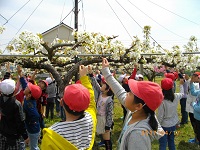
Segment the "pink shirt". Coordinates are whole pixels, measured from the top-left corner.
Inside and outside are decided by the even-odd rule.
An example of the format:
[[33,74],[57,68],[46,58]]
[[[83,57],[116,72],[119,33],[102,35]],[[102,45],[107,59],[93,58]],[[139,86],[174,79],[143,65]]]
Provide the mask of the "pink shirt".
[[107,115],[106,114],[106,102],[109,97],[102,97],[102,95],[100,95],[99,98],[97,105],[97,114],[103,116]]

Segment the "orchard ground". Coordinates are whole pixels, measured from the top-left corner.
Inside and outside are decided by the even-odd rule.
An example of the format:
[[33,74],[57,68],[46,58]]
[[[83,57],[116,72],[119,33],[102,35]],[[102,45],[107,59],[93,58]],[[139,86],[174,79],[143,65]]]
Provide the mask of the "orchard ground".
[[[198,149],[196,144],[187,143],[190,138],[194,138],[194,134],[190,121],[188,123],[184,125],[177,129],[175,139],[176,149],[181,150],[186,150],[190,149],[192,150],[196,150]],[[121,107],[121,105],[117,99],[115,97],[114,104],[114,128],[112,132],[112,135],[113,149],[116,150],[117,145],[117,141],[119,136],[122,129],[123,122],[121,118],[123,115],[123,111]],[[55,123],[56,122],[60,121],[60,118],[57,118],[56,115],[54,120],[46,119],[45,118],[46,127],[48,127]],[[102,147],[98,147],[97,145],[100,140],[98,136],[96,136],[94,147],[93,149],[96,150],[103,150],[106,148]],[[159,145],[158,141],[154,141],[152,144],[152,150],[157,150],[159,149]],[[178,106],[178,109],[179,121],[181,118],[180,103]],[[157,77],[155,81],[156,82],[160,84],[160,81],[163,79],[158,77]],[[178,93],[179,89],[179,81],[177,81],[177,90],[176,90]]]

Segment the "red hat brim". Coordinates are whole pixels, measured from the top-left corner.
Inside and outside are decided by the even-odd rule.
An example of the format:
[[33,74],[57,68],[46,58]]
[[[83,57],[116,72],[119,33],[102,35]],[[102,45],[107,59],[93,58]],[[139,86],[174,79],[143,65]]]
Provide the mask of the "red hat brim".
[[132,93],[139,98],[144,101],[149,108],[154,111],[158,108],[161,103],[163,99],[163,95],[161,87],[156,83],[148,81],[137,81],[133,79],[129,79],[128,82],[129,87]]
[[27,86],[28,86],[28,87],[31,92],[31,94],[33,98],[38,99],[41,97],[42,93],[42,91],[40,87],[29,82]]
[[48,87],[48,82],[45,80],[39,80],[39,82],[41,82],[45,83],[45,86]]

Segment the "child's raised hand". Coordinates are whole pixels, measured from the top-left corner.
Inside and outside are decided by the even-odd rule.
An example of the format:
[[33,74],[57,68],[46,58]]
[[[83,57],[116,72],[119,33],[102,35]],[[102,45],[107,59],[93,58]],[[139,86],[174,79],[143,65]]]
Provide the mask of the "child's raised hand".
[[37,74],[38,73],[38,69],[35,69],[34,73]]
[[180,79],[180,84],[183,85],[185,81],[183,80],[185,79]]
[[17,72],[19,76],[22,72],[22,70],[21,66],[18,65],[17,68]]
[[103,58],[102,61],[102,69],[108,67],[109,67],[109,63],[107,59],[105,58]]
[[90,65],[88,65],[88,73],[91,74],[93,73],[92,66]]
[[80,65],[79,67],[79,71],[80,77],[85,76],[87,75],[88,69],[88,68],[83,65]]
[[137,68],[137,64],[134,64],[134,68]]

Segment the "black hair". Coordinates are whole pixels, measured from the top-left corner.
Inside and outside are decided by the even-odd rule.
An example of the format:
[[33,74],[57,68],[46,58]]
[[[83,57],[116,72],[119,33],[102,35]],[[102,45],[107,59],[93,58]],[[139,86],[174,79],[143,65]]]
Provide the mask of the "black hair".
[[3,93],[1,94],[4,96],[8,97],[12,97],[14,93],[14,90],[12,93],[7,95]]
[[164,96],[164,100],[168,100],[172,102],[173,102],[175,97],[174,94],[173,89],[165,90],[163,88],[162,92]]
[[4,76],[3,80],[8,79],[12,76],[11,75],[10,72],[6,72]]
[[73,115],[76,116],[83,116],[84,114],[84,110],[79,112],[77,111],[75,111],[71,110],[67,104],[65,104],[64,100],[63,103],[65,109],[68,113]]
[[29,82],[33,84],[36,84],[33,82],[35,81],[31,79],[27,82]]
[[[148,122],[151,127],[154,131],[157,131],[158,127],[158,123],[155,117],[155,112],[152,110],[151,110],[146,104],[143,108],[146,114],[149,115],[150,115],[150,117],[149,122]],[[143,105],[146,103],[141,99],[134,95],[134,103],[136,104],[141,103]]]
[[107,96],[113,96],[114,95],[110,87],[107,83],[106,84],[105,82],[106,86],[105,90],[110,90],[107,92]]

